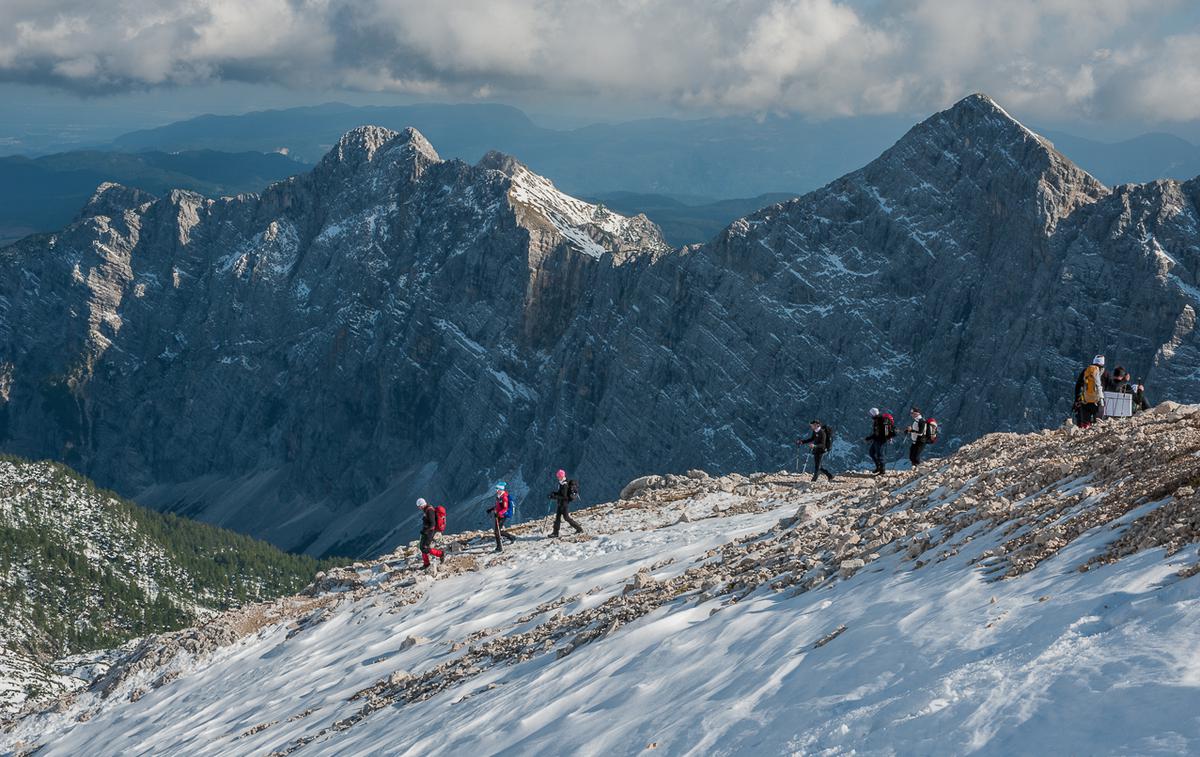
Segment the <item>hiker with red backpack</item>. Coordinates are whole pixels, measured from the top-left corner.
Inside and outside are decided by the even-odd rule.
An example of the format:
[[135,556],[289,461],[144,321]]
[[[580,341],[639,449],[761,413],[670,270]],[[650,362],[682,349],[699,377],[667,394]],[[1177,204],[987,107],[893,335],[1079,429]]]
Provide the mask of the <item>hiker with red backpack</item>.
[[560,536],[561,521],[565,519],[568,524],[572,526],[577,534],[583,533],[582,527],[570,516],[568,508],[570,503],[579,498],[579,490],[577,481],[568,479],[564,470],[559,469],[556,474],[556,478],[558,485],[557,489],[549,494],[549,498],[557,501],[554,528],[550,536],[556,538]]
[[834,475],[822,466],[822,457],[832,449],[833,433],[831,428],[819,420],[815,419],[810,422],[811,435],[807,439],[797,440],[797,444],[810,446],[814,462],[814,470],[812,481],[816,482],[819,478],[819,474],[824,473],[830,482],[834,480]]
[[508,531],[503,528],[504,523],[510,516],[511,511],[510,498],[506,482],[498,482],[495,487],[495,501],[493,506],[486,511],[494,516],[494,531],[496,546],[494,551],[498,553],[502,551],[501,535],[511,543],[516,541],[516,537]]
[[422,526],[420,534],[420,548],[424,569],[429,570],[431,563],[431,557],[437,557],[439,562],[444,562],[445,556],[444,551],[434,547],[435,542],[446,527],[446,509],[442,506],[430,506],[424,498],[418,498],[416,502],[417,508],[422,512]]
[[1084,429],[1090,428],[1100,414],[1103,406],[1105,383],[1111,381],[1104,369],[1105,359],[1104,355],[1096,355],[1091,365],[1084,369],[1077,379],[1075,386],[1075,400],[1074,407],[1079,428]]
[[911,425],[904,430],[909,436],[911,443],[909,454],[909,459],[913,468],[918,467],[921,461],[921,456],[926,445],[937,442],[939,437],[939,428],[936,419],[925,419],[919,408],[913,407],[910,412],[912,419]]
[[872,419],[872,432],[864,440],[870,442],[869,454],[875,465],[875,475],[883,475],[886,471],[885,460],[883,452],[885,446],[896,434],[894,417],[890,413],[882,412],[877,408],[871,408],[869,414]]

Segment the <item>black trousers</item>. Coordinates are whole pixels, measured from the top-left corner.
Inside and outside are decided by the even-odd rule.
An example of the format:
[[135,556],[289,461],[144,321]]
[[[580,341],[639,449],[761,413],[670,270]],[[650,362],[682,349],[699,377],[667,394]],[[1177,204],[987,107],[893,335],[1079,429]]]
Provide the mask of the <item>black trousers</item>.
[[494,531],[497,549],[501,547],[501,536],[505,537],[511,542],[515,541],[516,537],[502,527],[507,519],[507,518],[496,516],[494,519]]
[[921,461],[921,456],[926,445],[924,440],[913,442],[909,452],[909,458],[913,467],[917,467]]
[[869,449],[869,454],[875,465],[876,472],[881,473],[885,471],[885,460],[883,452],[885,444],[885,440],[872,440]]
[[1100,411],[1100,405],[1097,403],[1082,403],[1079,409],[1079,426],[1085,428],[1091,425],[1095,422]]
[[557,505],[553,534],[557,536],[560,531],[561,522],[564,520],[575,529],[576,533],[581,533],[583,529],[570,515],[568,509],[570,503],[563,501],[559,501]]
[[812,454],[814,462],[814,471],[812,479],[813,481],[817,481],[820,473],[824,473],[831,482],[835,477],[826,469],[822,468],[822,459],[825,453],[824,451],[818,451],[814,450]]

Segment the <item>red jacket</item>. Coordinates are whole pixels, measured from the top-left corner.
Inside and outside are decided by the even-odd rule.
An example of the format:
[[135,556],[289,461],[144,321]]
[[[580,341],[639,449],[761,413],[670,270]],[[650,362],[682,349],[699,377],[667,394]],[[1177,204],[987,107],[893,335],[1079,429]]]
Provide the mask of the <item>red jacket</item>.
[[495,516],[503,518],[507,517],[509,510],[509,495],[507,491],[501,491],[496,494],[495,509]]

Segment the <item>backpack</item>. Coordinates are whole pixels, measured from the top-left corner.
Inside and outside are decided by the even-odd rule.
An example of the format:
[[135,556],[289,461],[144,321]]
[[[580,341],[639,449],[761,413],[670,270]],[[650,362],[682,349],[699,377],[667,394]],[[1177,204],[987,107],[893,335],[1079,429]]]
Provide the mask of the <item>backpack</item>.
[[573,479],[568,481],[568,501],[576,501],[579,497],[579,486],[576,480]]
[[882,417],[884,424],[885,439],[890,440],[896,436],[896,433],[894,417],[889,413],[883,413],[881,417]]
[[1099,366],[1093,365],[1088,367],[1084,370],[1083,381],[1083,387],[1079,398],[1083,403],[1090,404],[1102,402],[1103,394],[1101,371]]
[[937,442],[939,437],[939,425],[937,420],[932,418],[926,419],[925,437],[927,442],[932,444]]
[[446,510],[444,506],[439,505],[434,508],[435,514],[435,531],[440,533],[445,531],[446,527]]
[[833,439],[833,430],[827,425],[822,424],[821,428],[824,433],[825,438],[825,442],[822,449],[823,452],[827,452],[832,449]]

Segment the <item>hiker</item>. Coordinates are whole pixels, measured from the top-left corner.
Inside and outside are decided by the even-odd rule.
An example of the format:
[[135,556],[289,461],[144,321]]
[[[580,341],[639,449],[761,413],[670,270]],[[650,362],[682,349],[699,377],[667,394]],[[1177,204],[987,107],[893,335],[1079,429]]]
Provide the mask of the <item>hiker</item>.
[[1103,355],[1097,355],[1091,364],[1082,371],[1075,384],[1075,403],[1079,428],[1086,429],[1091,427],[1100,413],[1103,403],[1103,389],[1106,374],[1103,369],[1105,359]]
[[1105,390],[1117,393],[1132,393],[1130,389],[1130,377],[1127,371],[1121,366],[1117,366],[1109,380],[1109,388]]
[[509,495],[506,482],[498,482],[495,487],[495,501],[493,506],[486,511],[494,516],[494,531],[496,544],[495,552],[500,553],[502,549],[501,536],[505,537],[511,543],[516,541],[516,537],[508,531],[503,528],[504,523],[510,516],[511,512]]
[[1145,395],[1144,384],[1139,380],[1130,387],[1133,395],[1132,403],[1133,413],[1136,414],[1149,409],[1150,405]]
[[864,440],[870,442],[869,454],[875,465],[875,474],[881,475],[886,472],[884,453],[884,447],[895,435],[895,425],[893,416],[889,413],[883,413],[877,408],[871,408],[869,414],[872,419],[872,430],[870,435]]
[[418,498],[416,502],[417,507],[422,513],[422,525],[420,535],[420,548],[424,569],[429,570],[431,563],[431,556],[438,558],[439,562],[444,562],[445,556],[444,551],[434,547],[435,541],[439,538],[440,532],[444,530],[444,508],[440,514],[442,523],[439,523],[439,509],[429,505],[424,498]]
[[904,430],[909,436],[911,443],[909,453],[909,460],[914,469],[919,466],[924,448],[928,440],[928,426],[919,408],[913,407],[910,411],[912,421],[910,426]]
[[815,419],[810,422],[811,433],[809,439],[797,440],[797,444],[810,446],[814,462],[814,470],[812,481],[818,481],[820,473],[824,473],[830,482],[834,480],[833,474],[822,466],[822,458],[832,447],[832,430],[819,420]]
[[577,534],[583,533],[583,529],[570,515],[568,509],[569,504],[579,496],[577,481],[568,480],[564,470],[559,469],[556,474],[558,488],[553,492],[549,494],[549,498],[557,501],[554,529],[550,536],[556,538],[560,537],[560,528],[562,520],[566,520],[568,524],[574,528]]

